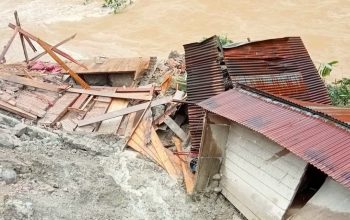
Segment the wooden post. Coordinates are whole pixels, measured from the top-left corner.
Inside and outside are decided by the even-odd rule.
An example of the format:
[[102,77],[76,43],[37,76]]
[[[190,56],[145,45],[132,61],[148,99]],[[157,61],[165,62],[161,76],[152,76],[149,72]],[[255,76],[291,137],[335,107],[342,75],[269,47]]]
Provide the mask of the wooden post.
[[9,48],[12,43],[18,32],[18,29],[20,28],[16,27],[14,31],[14,33],[6,45],[5,45],[3,50],[1,54],[0,55],[0,64],[6,63],[5,62],[5,55],[7,52]]
[[[22,33],[19,33],[20,35],[21,42],[25,58],[26,63],[30,62],[29,61],[27,51],[25,44],[24,37]],[[16,10],[14,13],[14,14],[16,22],[17,27],[19,28],[21,27],[17,12]]]

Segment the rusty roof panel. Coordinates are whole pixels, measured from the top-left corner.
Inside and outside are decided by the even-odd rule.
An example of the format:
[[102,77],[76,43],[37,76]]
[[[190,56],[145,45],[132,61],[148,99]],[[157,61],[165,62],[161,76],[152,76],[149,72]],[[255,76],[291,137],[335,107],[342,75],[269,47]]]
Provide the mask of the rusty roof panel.
[[306,161],[310,163],[343,185],[350,189],[350,137],[349,126],[345,127],[343,126],[318,115],[314,115],[312,110],[305,111],[305,108],[299,108],[296,106],[292,106],[273,98],[260,95],[239,88],[230,90],[199,103],[198,105],[207,110],[236,122],[249,128],[263,135],[289,150]]
[[[188,96],[187,100],[193,102],[199,102],[223,92],[224,90],[223,76],[219,62],[220,58],[222,59],[222,54],[220,54],[220,46],[217,37],[215,36],[198,43],[193,43],[184,45],[187,76],[187,94]],[[188,107],[189,127],[192,139],[192,150],[197,151],[199,149],[202,131],[204,111],[196,105],[191,105]]]
[[[283,38],[273,39],[248,43],[236,47],[224,49],[225,62],[232,81],[237,82],[245,83],[258,89],[276,94],[298,99],[305,101],[311,101],[330,105],[331,101],[326,89],[300,37],[287,37]],[[287,78],[288,86],[281,86],[280,81],[266,82],[260,79],[267,76],[274,77],[280,77],[282,80],[286,74],[293,74],[295,73],[301,74],[299,77],[291,78]],[[260,81],[256,85],[255,81]],[[265,82],[268,84],[264,86]]]
[[316,103],[312,102],[304,101],[283,96],[277,96],[279,95],[270,94],[279,97],[285,100],[287,100],[298,105],[306,107],[315,111],[323,113],[328,115],[334,118],[346,123],[350,123],[350,108],[346,107],[342,107],[325,104]]

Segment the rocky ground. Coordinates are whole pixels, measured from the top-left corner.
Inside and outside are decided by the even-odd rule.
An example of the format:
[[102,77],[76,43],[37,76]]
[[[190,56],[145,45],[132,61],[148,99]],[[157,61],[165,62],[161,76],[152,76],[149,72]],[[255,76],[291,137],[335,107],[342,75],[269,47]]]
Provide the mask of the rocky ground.
[[200,196],[192,197],[187,196],[182,185],[169,178],[168,174],[154,163],[149,161],[130,150],[120,151],[123,141],[111,136],[69,134],[58,131],[51,132],[34,126],[25,125],[18,120],[0,113],[0,219],[104,219],[229,219],[241,219],[231,204],[221,195]]

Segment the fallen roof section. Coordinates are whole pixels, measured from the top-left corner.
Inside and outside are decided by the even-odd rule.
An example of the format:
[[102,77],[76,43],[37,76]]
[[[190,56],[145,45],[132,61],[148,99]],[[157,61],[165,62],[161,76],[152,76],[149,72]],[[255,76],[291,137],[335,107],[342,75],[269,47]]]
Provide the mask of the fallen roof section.
[[320,77],[300,37],[286,37],[282,38],[271,39],[246,43],[238,46],[224,49],[225,63],[232,81],[244,84],[268,92],[305,101],[309,101],[326,104],[332,104],[325,86]]
[[[222,58],[222,54],[220,54],[221,47],[216,35],[201,42],[188,44],[184,44],[187,76],[187,89],[188,101],[196,103],[221,93],[225,91],[224,82],[221,68],[219,63]],[[204,111],[196,105],[188,105],[189,128],[192,139],[192,150],[199,150],[202,132]]]
[[240,88],[236,88],[201,102],[198,105],[207,110],[243,125],[263,135],[289,150],[325,173],[341,184],[350,189],[350,134],[349,130],[350,126],[346,124],[318,113],[310,109],[296,105],[289,105],[280,98],[257,93],[251,90]]

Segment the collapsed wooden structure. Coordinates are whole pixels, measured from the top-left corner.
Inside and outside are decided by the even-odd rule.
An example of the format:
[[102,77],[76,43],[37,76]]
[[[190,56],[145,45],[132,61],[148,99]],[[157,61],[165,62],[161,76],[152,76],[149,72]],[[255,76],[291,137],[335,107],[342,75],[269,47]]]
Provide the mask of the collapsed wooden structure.
[[[15,11],[16,25],[10,23],[9,27],[14,30],[14,34],[0,56],[2,63],[5,63],[5,55],[16,35],[20,35],[26,63],[10,64],[0,64],[0,109],[10,112],[18,116],[35,122],[40,126],[49,127],[55,129],[61,129],[67,132],[78,132],[82,133],[91,132],[114,135],[125,139],[125,145],[132,148],[156,163],[167,171],[171,177],[177,180],[184,178],[188,193],[192,193],[194,176],[188,165],[187,154],[183,148],[189,141],[189,137],[171,117],[182,105],[175,100],[181,101],[187,96],[184,92],[178,91],[173,95],[163,97],[163,93],[169,85],[171,78],[167,77],[162,85],[150,84],[143,86],[137,86],[144,75],[151,75],[157,58],[150,57],[144,58],[139,57],[131,58],[109,58],[101,57],[91,60],[78,61],[57,47],[74,38],[75,34],[55,45],[50,44],[24,30],[20,25],[17,13]],[[49,63],[39,63],[44,67],[42,71],[30,69],[37,60],[45,54],[50,55],[59,65],[61,72],[55,73],[46,70]],[[166,148],[156,131],[161,124],[165,124],[174,131],[174,149]],[[24,41],[24,38],[34,50],[33,41],[42,47],[45,51],[29,60]],[[153,118],[152,108],[163,105],[165,109],[163,113]],[[107,79],[103,85],[94,85],[95,79]],[[71,62],[63,62],[59,56],[63,57]]]

